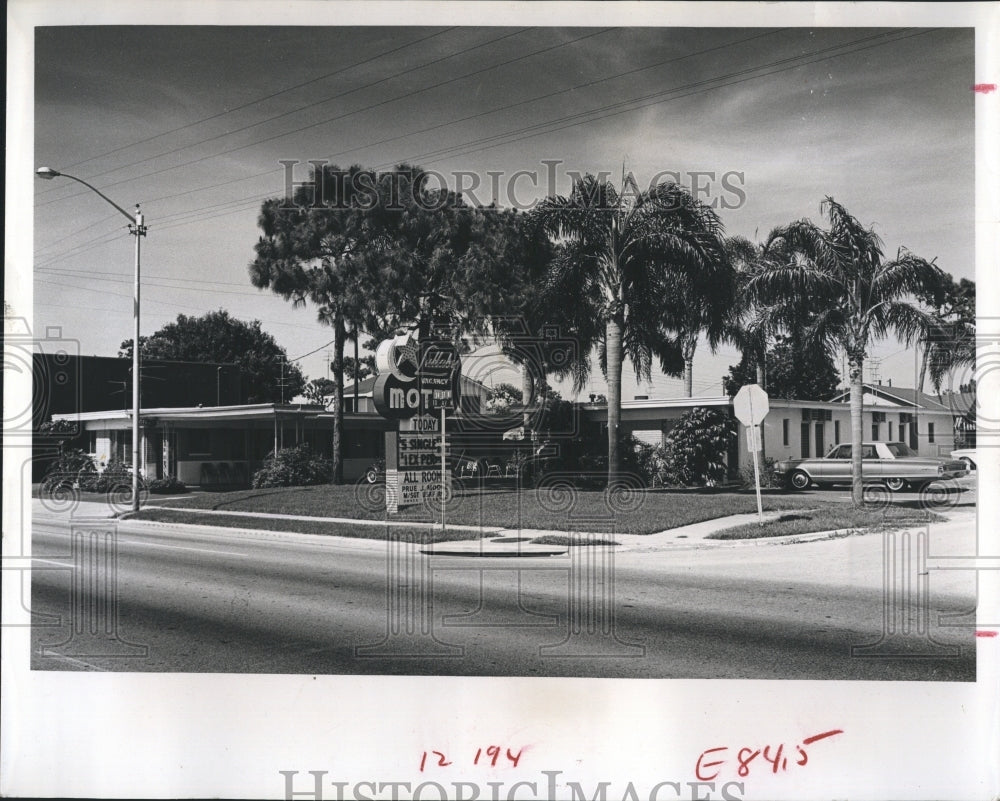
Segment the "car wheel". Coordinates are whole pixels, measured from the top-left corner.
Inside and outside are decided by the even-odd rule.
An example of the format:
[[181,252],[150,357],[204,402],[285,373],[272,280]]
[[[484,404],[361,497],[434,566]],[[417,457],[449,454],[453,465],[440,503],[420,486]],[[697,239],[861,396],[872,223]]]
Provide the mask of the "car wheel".
[[370,468],[365,475],[366,480],[369,484],[373,484],[377,482],[379,473],[376,469]]
[[795,490],[804,490],[810,486],[811,480],[808,474],[801,470],[797,470],[791,475],[790,482],[791,487]]
[[907,482],[900,478],[889,478],[885,480],[886,487],[892,492],[900,492],[907,486]]

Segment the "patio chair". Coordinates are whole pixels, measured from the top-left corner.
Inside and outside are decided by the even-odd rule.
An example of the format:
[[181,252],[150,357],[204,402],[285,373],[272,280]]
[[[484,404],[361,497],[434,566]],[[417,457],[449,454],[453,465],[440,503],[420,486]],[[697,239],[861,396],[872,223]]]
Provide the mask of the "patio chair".
[[495,463],[488,463],[487,468],[486,477],[501,477],[500,465]]

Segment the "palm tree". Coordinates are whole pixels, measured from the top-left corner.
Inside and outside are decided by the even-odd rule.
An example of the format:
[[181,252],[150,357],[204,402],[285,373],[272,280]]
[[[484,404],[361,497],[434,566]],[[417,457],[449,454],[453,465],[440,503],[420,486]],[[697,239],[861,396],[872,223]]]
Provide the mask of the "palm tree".
[[720,220],[714,211],[691,196],[687,190],[671,181],[658,184],[646,191],[620,195],[612,185],[588,175],[575,181],[570,195],[547,198],[534,212],[536,221],[561,245],[549,268],[545,289],[546,301],[564,311],[572,308],[581,350],[574,374],[577,392],[584,385],[589,369],[588,355],[596,345],[608,385],[608,476],[611,483],[620,471],[620,431],[622,356],[627,355],[639,376],[649,380],[652,358],[657,356],[665,373],[678,375],[685,366],[676,335],[679,330],[664,314],[664,298],[670,298],[672,282],[685,281],[693,297],[711,297],[719,288],[727,263]]
[[727,238],[726,245],[733,271],[733,300],[724,327],[723,338],[738,348],[742,354],[751,356],[754,365],[757,384],[766,390],[766,353],[768,344],[777,331],[771,313],[759,314],[753,295],[745,290],[751,278],[767,268],[767,258],[763,246],[740,236]]
[[852,438],[852,498],[856,506],[862,504],[862,429],[863,367],[871,344],[893,333],[909,345],[929,326],[929,317],[908,299],[938,284],[944,273],[935,265],[901,248],[894,260],[884,260],[881,238],[872,229],[866,228],[831,197],[826,197],[820,208],[830,223],[827,231],[804,219],[772,231],[765,249],[769,253],[784,253],[788,257],[768,263],[768,268],[748,281],[748,290],[761,302],[788,311],[806,304],[812,313],[803,334],[807,340],[822,341],[832,348],[843,348],[849,365]]
[[728,319],[732,306],[734,276],[727,274],[729,262],[727,258],[720,263],[718,271],[718,283],[713,292],[707,294],[698,280],[685,275],[678,276],[667,284],[663,299],[664,305],[664,327],[677,332],[683,363],[683,380],[685,395],[689,398],[693,396],[693,359],[700,337],[704,334],[713,353],[729,332]]

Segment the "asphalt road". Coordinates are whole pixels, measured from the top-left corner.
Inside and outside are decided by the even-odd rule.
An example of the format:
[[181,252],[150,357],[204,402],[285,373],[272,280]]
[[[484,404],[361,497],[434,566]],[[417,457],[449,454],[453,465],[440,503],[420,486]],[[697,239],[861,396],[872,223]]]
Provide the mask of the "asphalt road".
[[[974,606],[974,577],[933,579],[926,609],[911,594],[887,606],[882,585],[882,537],[875,535],[793,545],[739,545],[618,552],[598,547],[577,550],[573,555],[525,559],[428,556],[375,541],[295,535],[248,534],[197,527],[121,523],[112,539],[107,521],[71,531],[66,519],[45,518],[34,521],[31,608],[39,623],[32,632],[33,669],[67,670],[696,678],[829,679],[974,681],[976,640],[971,626],[939,626],[939,613],[960,614]],[[946,532],[941,542],[970,541],[971,521]]]

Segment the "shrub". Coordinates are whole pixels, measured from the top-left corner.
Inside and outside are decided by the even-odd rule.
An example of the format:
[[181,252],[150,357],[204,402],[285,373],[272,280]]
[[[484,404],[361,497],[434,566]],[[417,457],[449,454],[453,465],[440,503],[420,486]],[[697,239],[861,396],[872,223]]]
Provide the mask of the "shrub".
[[39,425],[37,430],[39,434],[52,436],[69,435],[69,438],[75,438],[80,432],[80,427],[78,423],[65,419],[51,420],[44,422]]
[[41,491],[49,493],[59,490],[71,489],[77,486],[81,489],[86,489],[83,484],[88,483],[91,477],[96,478],[96,468],[92,459],[89,454],[80,449],[70,449],[62,452],[49,468],[41,484]]
[[[763,469],[760,474],[760,486],[763,488],[776,488],[782,486],[774,471],[775,461],[772,457],[764,457],[764,462]],[[752,459],[748,459],[740,470],[740,479],[741,483],[744,488],[754,488],[754,465]]]
[[252,488],[260,488],[294,486],[304,486],[328,483],[333,469],[331,461],[314,454],[308,444],[304,443],[297,446],[281,450],[275,455],[272,451],[263,468],[255,473],[252,480]]
[[731,419],[721,411],[700,407],[696,407],[683,415],[668,435],[666,446],[667,483],[685,486],[712,486],[724,480],[726,475],[725,457],[733,431]]
[[[99,475],[90,476],[85,484],[81,479],[80,488],[86,491],[105,493],[116,490],[131,489],[132,481],[132,472],[130,466],[118,460],[112,460]],[[144,486],[144,482],[140,476],[140,486]]]
[[176,494],[188,492],[188,487],[176,477],[172,476],[167,477],[150,481],[147,486],[150,493],[157,494]]
[[640,443],[637,451],[638,471],[647,486],[653,488],[660,486],[667,486],[670,482],[666,448],[662,445],[654,446],[647,443]]

